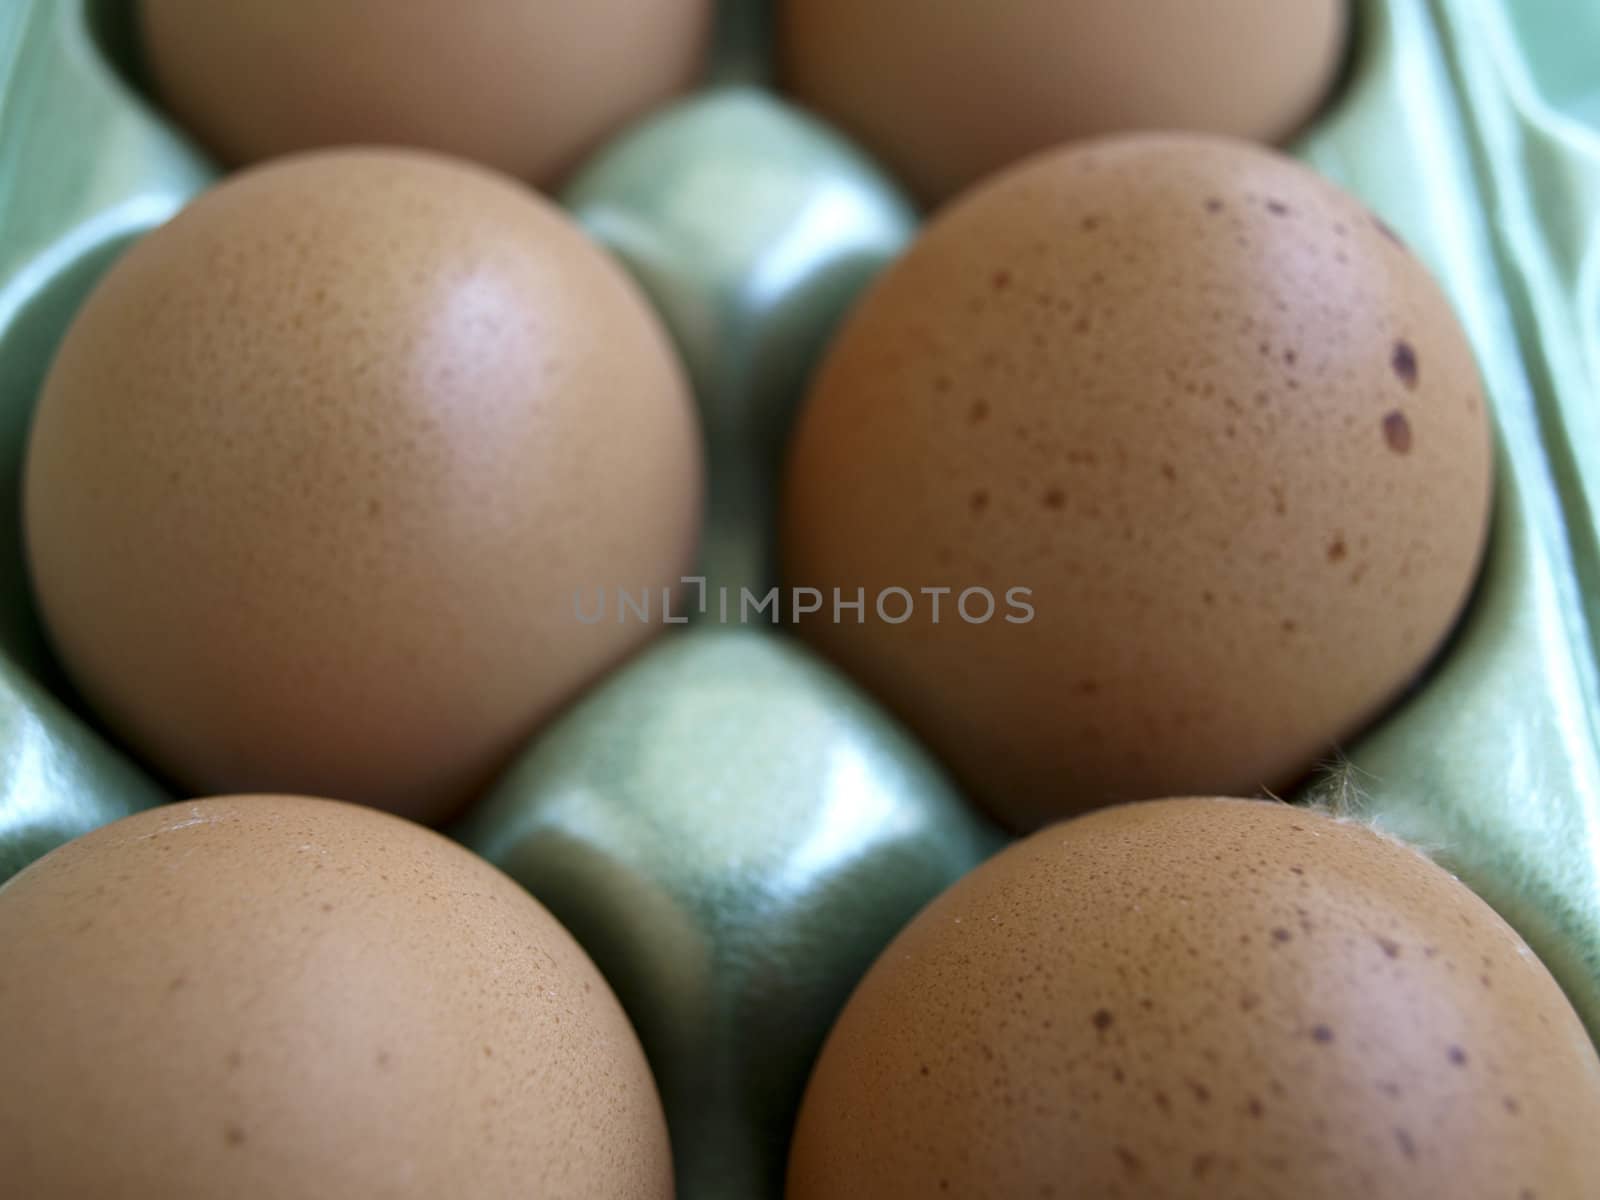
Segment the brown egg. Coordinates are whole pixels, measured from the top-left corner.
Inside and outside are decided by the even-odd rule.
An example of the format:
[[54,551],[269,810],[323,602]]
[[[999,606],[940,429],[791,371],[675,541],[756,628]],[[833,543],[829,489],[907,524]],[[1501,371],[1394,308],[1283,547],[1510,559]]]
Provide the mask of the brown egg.
[[924,201],[934,202],[1028,154],[1070,140],[1132,130],[1196,130],[1272,141],[1291,134],[1309,118],[1331,88],[1343,56],[1348,22],[1348,0],[1210,0],[1201,6],[1185,0],[1012,0],[1002,4],[928,3],[923,0],[781,0],[778,37],[783,81],[797,98],[849,130],[890,165]]
[[612,991],[576,942],[537,902],[489,864],[435,833],[371,809],[302,797],[218,798],[148,810],[91,833],[46,856],[0,888],[0,944],[7,948],[0,990],[0,1156],[12,1194],[31,1200],[326,1197],[665,1198],[673,1194],[666,1124],[642,1050]]
[[1516,934],[1461,883],[1416,853],[1363,827],[1273,802],[1190,799],[1122,806],[1048,829],[1004,851],[937,898],[886,950],[859,986],[830,1035],[808,1087],[792,1150],[787,1198],[1139,1198],[1293,1197],[1297,1200],[1465,1200],[1468,1196],[1576,1200],[1600,1175],[1600,1060],[1559,987]]
[[549,713],[660,627],[640,621],[580,624],[573,601],[578,588],[671,586],[693,565],[701,496],[699,433],[687,388],[664,332],[624,273],[555,208],[502,176],[421,153],[341,151],[284,160],[225,181],[140,242],[112,268],[75,319],[44,386],[26,462],[25,519],[33,581],[51,635],[73,677],[110,725],[189,792],[284,791],[331,794],[437,820],[481,786]]
[[[1447,302],[1422,265],[1352,198],[1288,158],[1241,143],[1188,135],[1119,138],[1033,159],[951,206],[861,302],[831,350],[797,425],[786,487],[782,550],[790,584],[866,591],[868,620],[823,609],[802,631],[907,719],[996,815],[1020,829],[1106,802],[1183,793],[1245,793],[1289,783],[1378,712],[1412,680],[1446,634],[1470,589],[1484,542],[1491,489],[1491,435],[1472,354]],[[916,609],[903,625],[879,618],[871,598],[891,586],[912,592]],[[908,608],[898,597],[885,607],[892,621]]]
[[411,145],[461,155],[536,182],[550,182],[613,131],[693,84],[700,72],[709,40],[712,0],[584,0],[454,0],[450,3],[395,3],[391,0],[227,0],[138,0],[145,54],[160,97],[182,123],[228,164],[246,163],[300,150],[352,143]]

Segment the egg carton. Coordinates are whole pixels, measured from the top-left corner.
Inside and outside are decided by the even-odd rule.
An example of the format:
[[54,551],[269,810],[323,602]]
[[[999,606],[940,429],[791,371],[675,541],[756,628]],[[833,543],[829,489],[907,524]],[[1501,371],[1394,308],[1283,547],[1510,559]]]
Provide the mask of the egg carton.
[[[1338,784],[1373,823],[1428,850],[1497,908],[1542,956],[1595,1036],[1600,1036],[1600,747],[1594,626],[1600,612],[1600,186],[1600,6],[1555,0],[1360,0],[1354,48],[1338,93],[1292,152],[1357,194],[1398,231],[1444,284],[1474,345],[1493,407],[1498,441],[1496,509],[1484,572],[1460,626],[1423,681],[1344,752]],[[537,740],[452,832],[531,889],[576,934],[616,989],[645,1043],[668,1112],[682,1195],[778,1195],[786,1142],[808,1068],[834,1015],[873,957],[920,906],[999,845],[1003,835],[970,810],[927,754],[843,678],[781,634],[700,620],[602,682]],[[914,237],[920,217],[881,166],[770,89],[765,0],[724,0],[713,72],[703,90],[625,130],[584,164],[557,198],[636,275],[684,356],[705,424],[712,482],[703,572],[709,588],[763,588],[773,575],[772,499],[783,439],[811,368],[859,290]],[[0,6],[0,856],[0,880],[65,840],[172,796],[99,730],[51,658],[27,590],[18,512],[21,459],[32,406],[57,342],[88,289],[131,241],[168,218],[219,172],[147,98],[127,0],[16,0]]]

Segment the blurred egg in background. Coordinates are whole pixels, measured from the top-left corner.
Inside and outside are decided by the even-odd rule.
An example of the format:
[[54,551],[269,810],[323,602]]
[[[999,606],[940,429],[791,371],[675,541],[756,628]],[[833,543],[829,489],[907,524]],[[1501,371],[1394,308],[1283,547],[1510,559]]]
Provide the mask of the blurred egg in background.
[[1008,0],[1000,4],[901,0],[779,0],[777,40],[780,81],[786,90],[857,137],[893,169],[922,201],[934,205],[973,182],[1027,155],[1073,140],[1132,130],[1193,130],[1275,142],[1299,130],[1329,94],[1344,56],[1349,20],[1348,0],[1209,0]]
[[471,158],[540,185],[554,181],[611,133],[698,81],[711,35],[712,0],[583,0],[453,0],[449,3],[393,3],[388,0],[139,0],[140,32],[158,96],[206,148],[230,166],[313,148],[356,143],[414,146]]

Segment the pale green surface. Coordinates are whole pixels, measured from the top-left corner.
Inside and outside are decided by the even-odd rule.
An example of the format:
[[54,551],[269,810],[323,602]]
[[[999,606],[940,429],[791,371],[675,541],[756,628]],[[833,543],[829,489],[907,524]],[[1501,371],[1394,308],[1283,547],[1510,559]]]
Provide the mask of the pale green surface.
[[[1600,681],[1594,649],[1600,591],[1600,5],[1576,0],[1361,0],[1362,36],[1349,88],[1296,149],[1370,202],[1442,278],[1473,340],[1494,405],[1502,451],[1493,550],[1470,614],[1437,670],[1404,705],[1349,749],[1380,823],[1432,850],[1505,913],[1553,968],[1595,1033],[1600,1035]],[[942,782],[868,704],[786,642],[704,629],[677,635],[612,678],[534,745],[469,831],[563,913],[631,1003],[661,1075],[690,1199],[777,1193],[748,1181],[773,1175],[786,1112],[820,1031],[875,945],[975,849],[972,817],[955,809]],[[713,89],[627,132],[581,171],[566,198],[646,285],[686,356],[707,421],[715,477],[708,573],[733,587],[769,579],[772,460],[817,349],[857,290],[911,231],[911,215],[896,190],[840,139],[750,85],[766,79],[764,0],[727,0]],[[22,441],[38,382],[73,307],[127,239],[161,221],[209,178],[209,168],[105,66],[78,0],[0,0],[0,531],[0,878],[69,836],[162,797],[69,709],[27,603],[15,499]],[[886,804],[853,808],[830,765],[854,757]],[[100,40],[124,56],[128,10],[121,0],[93,0]]]
[[534,893],[582,942],[620,995],[650,1058],[668,1113],[681,1197],[736,1200],[780,1194],[788,1137],[811,1062],[849,990],[882,948],[922,905],[997,848],[1001,838],[968,808],[924,752],[837,673],[792,640],[766,631],[704,628],[669,635],[597,688],[541,737],[457,834]]
[[772,538],[776,479],[791,416],[814,363],[838,319],[865,283],[904,247],[916,225],[912,211],[887,178],[841,138],[797,110],[752,87],[712,89],[643,123],[598,154],[577,176],[562,198],[587,229],[622,258],[661,311],[688,367],[702,414],[710,465],[708,516],[701,558],[713,609],[724,586],[736,612],[741,586],[761,594],[776,581]]

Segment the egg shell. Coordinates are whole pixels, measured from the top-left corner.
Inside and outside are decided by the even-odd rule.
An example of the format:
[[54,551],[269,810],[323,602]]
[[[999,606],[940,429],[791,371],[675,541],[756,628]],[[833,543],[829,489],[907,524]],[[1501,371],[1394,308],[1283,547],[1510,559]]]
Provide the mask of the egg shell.
[[1028,1197],[1295,1197],[1299,1200],[1459,1200],[1494,1197],[1577,1200],[1600,1178],[1600,1059],[1556,983],[1513,931],[1462,884],[1417,853],[1363,826],[1273,802],[1184,799],[1116,807],[1042,831],[991,859],[932,903],[879,957],[830,1035],[807,1091],[791,1157],[789,1200]]
[[187,792],[285,791],[332,795],[439,820],[474,793],[552,710],[662,627],[658,620],[580,624],[573,597],[580,588],[648,590],[654,602],[693,567],[703,489],[699,428],[681,369],[658,322],[624,272],[551,204],[491,171],[417,152],[345,150],[284,159],[220,183],[115,263],[76,316],[43,387],[25,464],[24,514],[32,582],[52,640],[77,684],[107,723]]
[[[831,349],[799,418],[788,465],[781,546],[787,583],[824,589],[950,588],[939,617],[926,596],[906,624],[812,617],[801,631],[906,719],[1001,819],[1023,830],[1094,805],[1175,793],[1244,794],[1286,786],[1392,702],[1440,645],[1469,593],[1484,547],[1492,488],[1491,431],[1472,351],[1443,294],[1418,260],[1354,199],[1287,157],[1242,142],[1191,135],[1134,135],[1041,156],[991,181],[945,211],[864,298]],[[986,587],[997,602],[993,620],[971,624],[955,611],[960,592]],[[1003,600],[1013,587],[1030,589],[1031,620]]]
[[169,805],[126,818],[57,849],[0,887],[0,945],[6,948],[0,991],[0,1166],[11,1194],[31,1200],[328,1197],[671,1197],[671,1163],[664,1118],[642,1051],[613,993],[577,944],[539,904],[497,870],[445,838],[387,814],[331,801],[251,795]]
[[388,0],[228,0],[137,0],[141,38],[158,94],[180,122],[225,163],[240,164],[313,148],[359,143],[417,146],[473,159],[531,181],[551,182],[611,133],[693,84],[701,72],[711,33],[712,0],[587,0],[580,4],[543,0],[455,0],[451,3],[392,3]]
[[1348,0],[1212,0],[1201,6],[1182,0],[1010,0],[1003,4],[926,3],[922,0],[781,0],[777,41],[783,85],[872,148],[924,201],[935,202],[1029,154],[1071,140],[1133,130],[1195,130],[1272,141],[1285,137],[1309,119],[1334,82],[1345,48],[1349,19]]

